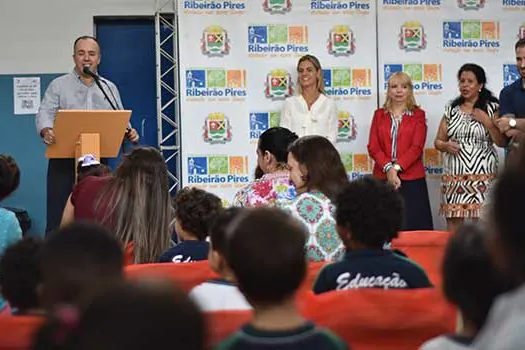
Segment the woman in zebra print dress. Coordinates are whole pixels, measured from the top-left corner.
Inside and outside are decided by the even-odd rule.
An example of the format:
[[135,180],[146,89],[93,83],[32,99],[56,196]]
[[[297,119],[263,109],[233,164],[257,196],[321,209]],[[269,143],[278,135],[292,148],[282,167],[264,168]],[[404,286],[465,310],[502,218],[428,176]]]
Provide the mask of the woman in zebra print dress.
[[483,68],[475,64],[465,64],[459,69],[458,76],[460,96],[453,100],[451,104],[447,106],[439,127],[435,142],[435,148],[444,153],[444,172],[442,178],[442,201],[440,212],[447,220],[447,229],[452,232],[466,218],[477,220],[480,215],[480,210],[497,172],[498,166],[498,159],[494,144],[503,147],[506,143],[506,139],[499,131],[494,122],[498,115],[499,102],[486,87],[486,76]]

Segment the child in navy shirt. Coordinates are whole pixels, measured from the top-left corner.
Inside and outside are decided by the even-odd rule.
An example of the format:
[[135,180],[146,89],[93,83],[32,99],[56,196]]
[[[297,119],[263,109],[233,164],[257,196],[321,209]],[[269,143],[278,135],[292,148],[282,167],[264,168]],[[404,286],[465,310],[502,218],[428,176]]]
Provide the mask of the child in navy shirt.
[[160,256],[159,262],[163,263],[167,262],[180,263],[206,260],[208,256],[209,245],[206,239],[208,235],[210,227],[222,209],[222,203],[221,199],[213,194],[197,188],[191,187],[187,187],[178,191],[174,201],[175,211],[175,229],[181,241],[179,244],[169,249]]
[[320,271],[313,288],[315,294],[336,290],[367,288],[396,289],[403,289],[431,287],[428,277],[421,267],[412,261],[387,249],[383,249],[385,242],[389,242],[397,236],[402,224],[403,210],[402,199],[390,184],[384,183],[371,177],[364,177],[348,184],[337,197],[335,202],[337,231],[347,250],[345,257],[340,261],[326,266]]
[[239,288],[254,309],[254,319],[218,346],[217,350],[268,350],[272,349],[287,350],[332,350],[347,349],[346,344],[332,333],[315,325],[302,317],[295,303],[295,294],[306,276],[307,266],[304,248],[308,234],[300,223],[278,208],[261,208],[245,209],[230,225],[227,231],[226,261],[231,268],[237,281]]

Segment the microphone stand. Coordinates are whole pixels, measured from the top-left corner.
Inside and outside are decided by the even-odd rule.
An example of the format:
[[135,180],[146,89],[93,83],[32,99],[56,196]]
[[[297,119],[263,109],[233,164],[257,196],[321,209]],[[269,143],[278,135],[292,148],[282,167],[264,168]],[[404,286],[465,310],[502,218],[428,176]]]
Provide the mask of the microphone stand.
[[[109,97],[105,90],[100,83],[100,77],[95,73],[91,71],[89,66],[85,65],[83,69],[83,73],[93,78],[97,86],[101,91],[106,99],[109,103],[113,110],[118,110],[113,103]],[[103,81],[108,87],[109,90],[115,101],[115,103],[118,107],[118,103],[111,89],[108,84],[104,81]],[[126,130],[126,134],[128,134],[131,130],[132,129],[128,126]],[[132,142],[133,144],[137,144],[137,142]],[[128,140],[124,140],[125,142]]]
[[98,75],[91,71],[88,66],[84,66],[83,71],[83,73],[93,78],[97,86],[101,91],[106,99],[109,103],[113,110],[117,110],[117,109],[113,103],[109,98],[109,97],[104,89],[100,83],[100,79]]

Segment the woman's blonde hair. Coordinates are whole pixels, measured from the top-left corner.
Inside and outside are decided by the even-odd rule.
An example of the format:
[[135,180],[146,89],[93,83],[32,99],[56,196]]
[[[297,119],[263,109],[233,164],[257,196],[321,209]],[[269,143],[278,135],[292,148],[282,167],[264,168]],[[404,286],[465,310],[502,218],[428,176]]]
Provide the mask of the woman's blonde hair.
[[[307,61],[311,62],[315,68],[318,74],[317,83],[317,89],[319,93],[325,94],[325,90],[323,74],[320,62],[317,57],[308,54],[303,56],[298,60],[298,61],[296,69],[298,72],[299,68],[299,67],[302,62]],[[300,80],[299,76],[297,77],[296,92],[298,95],[302,93],[301,88]]]
[[391,85],[394,80],[398,81],[402,84],[408,86],[409,92],[405,106],[407,110],[412,111],[416,108],[419,107],[416,102],[413,91],[413,85],[411,79],[409,75],[403,72],[394,72],[388,80],[388,85],[386,95],[386,100],[383,107],[386,111],[391,111],[392,101],[388,94]]
[[138,147],[124,157],[123,161],[118,167],[113,177],[99,197],[94,208],[103,216],[102,224],[110,229],[126,247],[131,243],[133,244],[134,263],[155,263],[159,257],[170,245],[173,214],[169,192],[168,172],[164,159],[157,149],[150,147]]

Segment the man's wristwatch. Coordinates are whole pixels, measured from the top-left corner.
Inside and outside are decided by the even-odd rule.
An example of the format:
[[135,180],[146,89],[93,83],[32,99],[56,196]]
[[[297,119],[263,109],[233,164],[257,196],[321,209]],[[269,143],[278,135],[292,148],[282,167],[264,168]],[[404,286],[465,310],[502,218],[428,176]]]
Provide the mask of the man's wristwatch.
[[393,168],[398,172],[401,172],[402,170],[401,166],[400,165],[396,163],[397,164],[393,164]]
[[510,128],[512,129],[516,127],[517,123],[515,118],[510,118],[508,123]]

